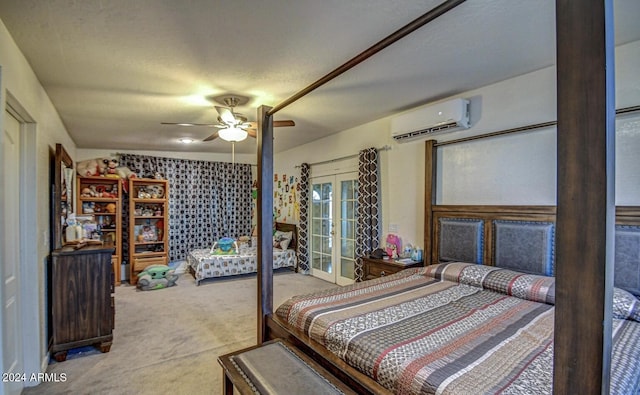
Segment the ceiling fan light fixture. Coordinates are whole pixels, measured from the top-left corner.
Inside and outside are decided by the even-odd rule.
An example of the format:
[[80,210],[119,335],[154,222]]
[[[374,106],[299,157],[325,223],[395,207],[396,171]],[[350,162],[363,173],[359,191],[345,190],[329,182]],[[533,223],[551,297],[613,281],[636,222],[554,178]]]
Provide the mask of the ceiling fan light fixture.
[[238,142],[246,139],[248,135],[247,131],[240,128],[234,127],[228,127],[218,131],[218,136],[222,139],[229,142]]

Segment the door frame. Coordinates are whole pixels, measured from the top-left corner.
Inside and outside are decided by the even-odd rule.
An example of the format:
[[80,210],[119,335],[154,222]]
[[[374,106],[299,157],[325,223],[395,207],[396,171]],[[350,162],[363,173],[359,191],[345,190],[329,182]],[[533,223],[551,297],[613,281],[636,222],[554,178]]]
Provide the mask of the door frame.
[[328,274],[322,270],[314,274],[312,258],[313,238],[310,237],[309,243],[309,249],[310,273],[315,277],[340,285],[347,285],[355,282],[355,279],[351,279],[341,276],[341,217],[338,215],[340,211],[342,181],[353,180],[358,181],[358,174],[356,170],[343,172],[336,174],[328,174],[311,177],[309,181],[310,210],[308,229],[310,229],[310,235],[312,237],[312,222],[313,184],[332,182],[332,204],[331,208],[332,228],[332,274]]
[[[46,312],[46,262],[39,262],[38,253],[38,245],[41,241],[47,248],[49,244],[49,225],[44,229],[38,228],[38,191],[38,181],[37,130],[34,120],[11,93],[3,89],[2,78],[2,70],[0,66],[0,128],[4,127],[6,112],[10,112],[20,123],[20,171],[19,175],[20,201],[19,221],[20,225],[19,265],[20,269],[20,315],[22,331],[21,342],[24,372],[28,377],[33,373],[40,373],[46,371],[48,360],[45,349],[47,332],[45,316]],[[0,313],[0,348],[2,348],[2,335],[4,318]],[[3,246],[5,241],[4,228],[0,226],[0,246]],[[0,172],[0,186],[5,190],[6,179]],[[5,289],[0,281],[0,303],[4,303],[3,293]],[[4,133],[0,133],[0,150],[4,149]],[[49,196],[49,182],[43,186],[45,196]],[[37,386],[38,382],[26,381],[24,386]],[[5,386],[0,384],[0,394],[5,394]],[[3,359],[0,358],[0,368],[5,371]],[[0,221],[4,221],[4,215],[0,212]],[[4,200],[4,194],[0,194],[0,199]],[[48,159],[45,167],[49,167]]]

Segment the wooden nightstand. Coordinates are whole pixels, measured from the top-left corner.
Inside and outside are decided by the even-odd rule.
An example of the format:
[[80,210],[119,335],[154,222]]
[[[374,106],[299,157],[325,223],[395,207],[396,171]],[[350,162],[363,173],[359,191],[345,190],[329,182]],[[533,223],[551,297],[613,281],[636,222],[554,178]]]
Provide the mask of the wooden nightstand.
[[378,259],[367,257],[362,257],[363,261],[364,280],[368,280],[392,274],[408,268],[419,267],[423,266],[423,261],[409,264],[404,264],[396,262],[392,259]]

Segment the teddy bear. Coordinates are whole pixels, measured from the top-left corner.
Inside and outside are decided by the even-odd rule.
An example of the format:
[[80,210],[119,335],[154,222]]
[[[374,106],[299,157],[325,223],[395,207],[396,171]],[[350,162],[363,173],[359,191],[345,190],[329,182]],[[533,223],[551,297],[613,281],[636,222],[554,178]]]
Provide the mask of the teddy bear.
[[143,271],[138,274],[137,288],[144,291],[166,288],[176,285],[176,282],[179,276],[169,266],[157,264],[159,265],[151,265],[146,267]]
[[79,176],[100,176],[104,174],[106,166],[104,159],[90,159],[86,160],[77,162],[76,166],[76,170]]

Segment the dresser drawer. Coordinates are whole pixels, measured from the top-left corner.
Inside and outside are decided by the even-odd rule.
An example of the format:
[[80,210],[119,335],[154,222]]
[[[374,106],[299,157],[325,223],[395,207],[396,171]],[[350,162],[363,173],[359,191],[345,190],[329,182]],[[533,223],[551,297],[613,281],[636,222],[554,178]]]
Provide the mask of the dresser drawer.
[[133,263],[133,270],[136,272],[141,272],[147,267],[151,265],[156,265],[158,264],[163,265],[167,265],[167,258],[164,256],[154,257],[146,257],[134,258]]

